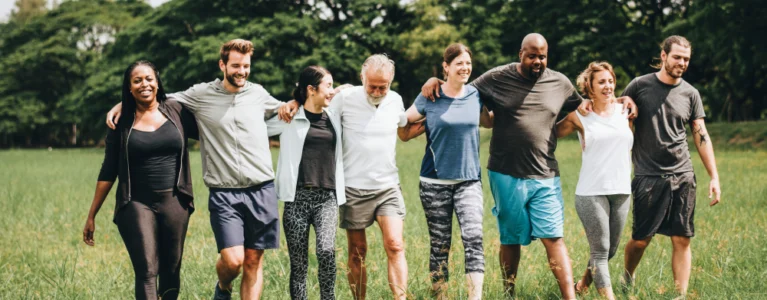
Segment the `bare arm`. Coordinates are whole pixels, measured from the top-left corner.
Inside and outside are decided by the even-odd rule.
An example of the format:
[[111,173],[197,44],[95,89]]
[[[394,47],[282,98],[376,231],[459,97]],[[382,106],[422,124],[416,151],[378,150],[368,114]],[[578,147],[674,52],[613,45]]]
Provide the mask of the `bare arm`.
[[557,138],[561,138],[566,136],[576,131],[582,132],[583,131],[581,122],[575,114],[577,112],[570,112],[566,117],[559,121],[556,125],[556,130]]
[[421,94],[428,99],[432,101],[435,101],[439,94],[439,91],[441,84],[445,82],[437,78],[433,77],[429,79],[428,79],[426,83],[422,86],[422,89]]
[[118,102],[107,114],[106,121],[107,126],[111,129],[114,130],[116,129],[116,125],[118,122],[121,115],[122,106],[122,102]]
[[483,106],[480,116],[480,124],[482,127],[489,128],[493,128],[494,124],[494,114],[493,112],[488,110],[486,106]]
[[424,120],[426,116],[424,116],[419,113],[415,104],[412,104],[405,113],[407,120],[407,125],[403,127],[398,127],[398,135],[401,140],[405,142],[425,132],[425,128],[422,123],[417,124],[413,124]]
[[705,125],[705,120],[701,118],[693,121],[692,124],[692,131],[694,142],[703,163],[710,177],[709,192],[709,198],[712,199],[709,206],[714,206],[720,202],[721,191],[713,147]]
[[113,181],[98,181],[97,184],[96,189],[83,231],[83,240],[87,245],[92,246],[94,245],[95,218],[101,207],[105,199],[112,187],[114,183]]
[[409,123],[404,127],[398,128],[398,136],[402,141],[406,142],[413,138],[417,137],[425,132],[425,122],[423,121],[413,123]]

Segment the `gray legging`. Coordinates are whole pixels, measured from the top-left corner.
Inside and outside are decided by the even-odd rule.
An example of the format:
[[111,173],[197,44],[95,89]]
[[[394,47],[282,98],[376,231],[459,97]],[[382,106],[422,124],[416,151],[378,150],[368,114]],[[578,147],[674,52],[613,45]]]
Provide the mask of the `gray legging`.
[[597,288],[605,288],[611,286],[610,275],[608,268],[608,260],[614,256],[617,250],[620,240],[620,236],[625,224],[630,204],[628,200],[631,195],[623,194],[617,194],[613,195],[585,196],[576,195],[575,206],[579,217],[584,227],[590,247],[590,258],[588,266]]
[[430,270],[433,283],[449,280],[448,265],[449,251],[451,247],[452,221],[453,211],[456,214],[461,231],[461,236],[464,245],[465,267],[465,273],[484,273],[483,233],[482,229],[483,217],[483,194],[480,180],[474,180],[453,184],[434,184],[421,181],[420,186],[420,197],[423,205],[430,237]]

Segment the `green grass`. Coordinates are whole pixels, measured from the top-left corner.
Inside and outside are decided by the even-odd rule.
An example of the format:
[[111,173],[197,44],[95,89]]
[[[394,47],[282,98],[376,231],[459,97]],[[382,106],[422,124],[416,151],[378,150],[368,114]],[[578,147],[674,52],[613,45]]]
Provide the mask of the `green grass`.
[[[97,218],[96,247],[88,247],[81,241],[82,229],[92,197],[103,153],[100,149],[55,150],[0,150],[0,295],[0,299],[130,299],[133,294],[133,275],[128,256],[111,218],[114,201],[112,192]],[[693,267],[689,295],[694,299],[766,299],[767,257],[767,187],[767,150],[736,151],[737,147],[721,146],[722,139],[715,139],[724,202],[715,208],[708,207],[707,193],[708,177],[696,153],[693,158],[699,183],[696,219],[696,236],[693,240]],[[418,194],[418,173],[424,145],[422,138],[398,146],[398,166],[408,213],[405,224],[406,253],[409,269],[409,292],[414,299],[428,299],[428,233]],[[214,265],[217,256],[214,239],[209,226],[207,206],[207,191],[202,181],[199,153],[191,153],[197,209],[191,218],[182,268],[182,299],[209,299],[216,280]],[[588,258],[588,246],[583,229],[574,209],[573,195],[580,163],[580,153],[576,140],[561,141],[557,154],[560,164],[566,206],[565,238],[576,275],[583,271]],[[647,251],[638,271],[637,289],[628,296],[633,299],[668,299],[674,296],[670,262],[671,246],[668,238],[659,236]],[[559,299],[559,292],[554,279],[547,267],[544,249],[538,241],[523,249],[517,293],[521,299]],[[502,299],[502,286],[497,254],[499,244],[496,223],[490,212],[493,200],[485,183],[485,240],[486,274],[484,293],[486,299]],[[380,229],[375,225],[367,230],[370,249],[368,260],[368,299],[391,298],[387,283],[385,254],[382,247]],[[284,238],[280,250],[266,252],[264,299],[288,299],[288,279],[289,265]],[[451,280],[449,293],[456,299],[465,298],[462,248],[456,223],[450,264]],[[339,231],[337,241],[338,260],[337,294],[340,299],[351,299],[345,275],[347,254],[345,233]],[[630,233],[630,219],[619,251],[610,264],[614,286],[618,286],[619,273],[623,265],[623,246]],[[309,279],[310,299],[317,299],[316,258],[311,254]],[[481,160],[486,163],[488,134],[483,131]],[[584,299],[597,299],[594,288]],[[753,129],[763,130],[765,123]]]

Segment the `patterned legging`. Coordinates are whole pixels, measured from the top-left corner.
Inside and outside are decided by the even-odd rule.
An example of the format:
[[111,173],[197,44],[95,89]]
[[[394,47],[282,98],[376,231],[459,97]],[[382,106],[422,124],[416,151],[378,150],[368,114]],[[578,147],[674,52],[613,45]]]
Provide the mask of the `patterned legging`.
[[465,253],[465,273],[484,273],[483,234],[482,228],[483,218],[483,195],[480,181],[466,181],[456,184],[437,184],[422,182],[420,184],[420,197],[423,205],[429,231],[431,244],[430,255],[430,269],[432,282],[448,281],[449,277],[448,268],[448,258],[451,245],[452,221],[453,210],[455,211],[460,227]]
[[314,225],[316,236],[316,254],[319,265],[318,275],[321,299],[335,299],[336,262],[335,257],[335,240],[338,217],[338,207],[334,190],[317,188],[302,188],[298,187],[296,193],[295,202],[286,202],[283,214],[283,224],[286,237],[290,260],[290,293],[292,299],[307,299],[306,281],[308,268],[308,251],[310,226]]

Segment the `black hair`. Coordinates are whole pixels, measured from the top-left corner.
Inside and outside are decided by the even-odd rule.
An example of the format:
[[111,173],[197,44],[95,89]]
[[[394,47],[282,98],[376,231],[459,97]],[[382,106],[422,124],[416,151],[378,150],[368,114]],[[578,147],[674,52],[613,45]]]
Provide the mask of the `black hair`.
[[153,70],[158,86],[156,98],[157,102],[162,102],[167,99],[159,72],[155,66],[151,62],[144,60],[140,60],[131,64],[124,72],[122,90],[121,96],[122,110],[121,120],[120,120],[119,124],[124,124],[128,126],[132,126],[134,112],[136,108],[136,102],[130,90],[131,84],[131,74],[138,66],[147,66]]
[[325,76],[331,74],[326,69],[320,66],[315,65],[307,67],[300,73],[296,88],[294,89],[293,94],[294,99],[301,105],[304,105],[307,99],[307,87],[312,86],[317,89]]

